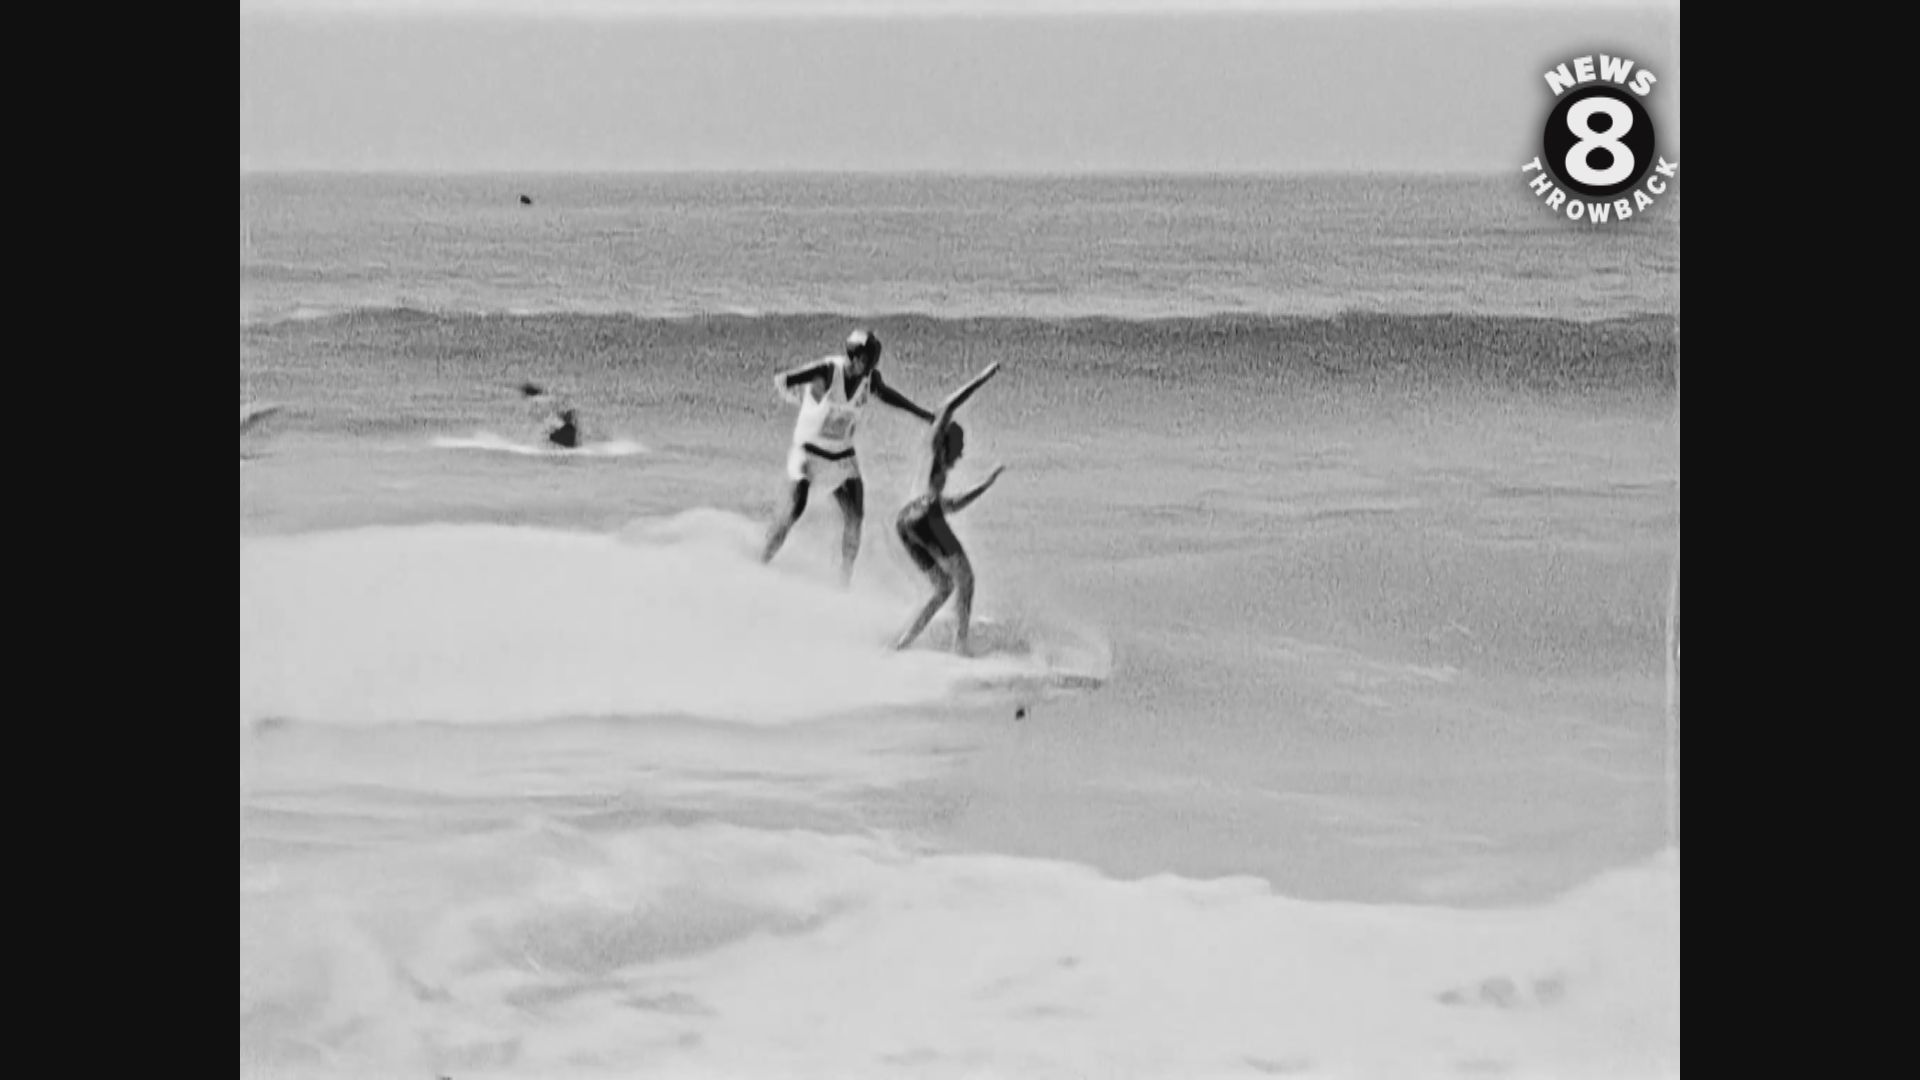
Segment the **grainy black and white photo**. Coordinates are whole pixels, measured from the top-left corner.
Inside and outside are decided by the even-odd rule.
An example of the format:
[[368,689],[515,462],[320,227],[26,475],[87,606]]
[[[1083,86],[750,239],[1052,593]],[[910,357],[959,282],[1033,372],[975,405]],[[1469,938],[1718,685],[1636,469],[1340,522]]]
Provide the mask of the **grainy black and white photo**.
[[1658,1080],[1679,1076],[1679,10],[1677,0],[242,0],[240,7],[240,1071],[242,1078],[1301,1080]]

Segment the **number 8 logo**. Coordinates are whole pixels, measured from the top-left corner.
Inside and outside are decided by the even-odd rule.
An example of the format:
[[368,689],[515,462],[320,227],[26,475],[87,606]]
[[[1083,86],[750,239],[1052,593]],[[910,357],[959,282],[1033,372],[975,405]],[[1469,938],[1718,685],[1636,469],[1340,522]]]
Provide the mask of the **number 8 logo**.
[[[1570,178],[1592,187],[1610,186],[1634,175],[1636,162],[1633,152],[1620,139],[1634,127],[1634,115],[1624,102],[1608,97],[1593,97],[1575,103],[1568,112],[1566,122],[1569,130],[1580,138],[1564,157],[1566,173]],[[1590,165],[1590,155],[1596,150],[1606,150],[1612,161],[1607,168],[1595,170]],[[1603,131],[1594,131],[1590,119],[1597,113],[1606,116],[1612,123]]]
[[1640,102],[1623,89],[1608,85],[1589,87],[1567,95],[1553,109],[1545,126],[1542,158],[1571,192],[1586,198],[1610,198],[1633,186],[1649,169],[1655,157],[1655,137],[1652,121]]

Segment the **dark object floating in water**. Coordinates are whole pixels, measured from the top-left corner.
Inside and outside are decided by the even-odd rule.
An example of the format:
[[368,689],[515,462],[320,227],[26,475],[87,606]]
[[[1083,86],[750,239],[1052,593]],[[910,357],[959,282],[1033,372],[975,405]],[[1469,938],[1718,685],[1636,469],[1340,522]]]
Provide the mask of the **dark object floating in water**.
[[1017,708],[1015,714],[1015,720],[1021,720],[1025,718],[1027,714],[1027,709],[1023,706]]
[[551,442],[565,448],[577,448],[579,443],[579,432],[575,410],[567,409],[560,413],[561,425],[549,432],[548,437]]
[[532,205],[532,201],[530,197],[524,194],[519,196],[519,200],[522,205]]
[[543,388],[532,382],[528,381],[523,383],[519,386],[519,390],[525,397],[536,397],[541,396],[544,392]]

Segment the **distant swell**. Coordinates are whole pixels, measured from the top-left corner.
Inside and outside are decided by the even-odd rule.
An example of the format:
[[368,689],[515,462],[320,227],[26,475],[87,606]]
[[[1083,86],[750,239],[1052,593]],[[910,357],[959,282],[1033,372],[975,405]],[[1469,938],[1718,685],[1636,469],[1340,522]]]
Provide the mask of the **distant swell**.
[[1293,369],[1336,379],[1396,372],[1477,378],[1499,383],[1670,387],[1678,344],[1678,316],[1647,313],[1593,321],[1485,314],[1402,314],[1350,311],[1321,315],[1214,314],[1159,318],[889,315],[869,313],[715,314],[660,317],[613,313],[463,313],[394,306],[319,314],[312,311],[240,330],[243,358],[250,348],[303,348],[322,341],[338,358],[382,364],[409,359],[441,365],[505,356],[558,356],[577,368],[626,367],[649,355],[691,357],[789,356],[803,343],[837,342],[851,325],[868,325],[918,355],[969,348],[1023,351],[1058,373],[1115,371],[1185,377],[1195,370],[1252,372]]
[[438,320],[578,319],[596,323],[734,323],[756,321],[811,321],[825,319],[944,324],[1129,325],[1177,323],[1264,324],[1304,324],[1341,323],[1361,319],[1402,320],[1415,323],[1437,320],[1560,322],[1587,325],[1647,319],[1666,321],[1676,317],[1667,311],[1630,311],[1603,318],[1584,319],[1471,310],[1386,310],[1327,301],[1305,301],[1261,307],[1169,300],[1157,305],[1127,305],[1125,310],[1103,310],[1099,306],[1070,312],[931,310],[914,307],[857,313],[818,308],[766,308],[755,306],[674,305],[639,308],[590,302],[468,303],[446,301],[427,303],[402,300],[389,303],[251,305],[240,318],[241,329],[264,329],[290,322],[336,321],[405,324]]

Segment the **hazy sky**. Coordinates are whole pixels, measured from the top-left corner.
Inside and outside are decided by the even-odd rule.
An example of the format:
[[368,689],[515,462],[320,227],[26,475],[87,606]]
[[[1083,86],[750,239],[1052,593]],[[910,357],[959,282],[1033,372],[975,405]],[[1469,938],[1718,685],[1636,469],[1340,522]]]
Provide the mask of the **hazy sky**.
[[1634,59],[1660,78],[1649,104],[1664,153],[1678,158],[1678,2],[1605,3],[1548,0],[1494,7],[1411,0],[780,0],[242,0],[240,26],[240,153],[242,169],[568,170],[673,169],[1047,171],[1515,170],[1536,151],[1550,97],[1541,73],[1560,62],[1597,51]]

